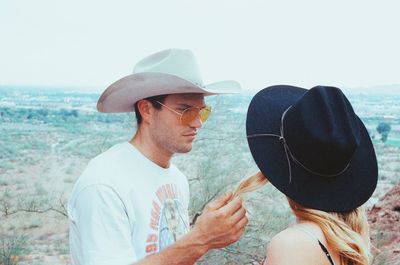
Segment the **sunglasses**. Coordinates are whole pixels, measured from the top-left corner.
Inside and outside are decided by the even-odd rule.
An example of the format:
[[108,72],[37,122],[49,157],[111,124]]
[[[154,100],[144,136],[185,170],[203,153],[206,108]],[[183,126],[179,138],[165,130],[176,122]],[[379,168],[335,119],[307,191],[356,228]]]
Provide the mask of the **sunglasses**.
[[157,103],[180,116],[180,120],[181,124],[186,126],[191,124],[198,116],[203,124],[208,118],[210,114],[211,110],[211,106],[206,106],[201,108],[197,107],[190,107],[186,109],[181,113],[173,109],[158,101],[156,101]]

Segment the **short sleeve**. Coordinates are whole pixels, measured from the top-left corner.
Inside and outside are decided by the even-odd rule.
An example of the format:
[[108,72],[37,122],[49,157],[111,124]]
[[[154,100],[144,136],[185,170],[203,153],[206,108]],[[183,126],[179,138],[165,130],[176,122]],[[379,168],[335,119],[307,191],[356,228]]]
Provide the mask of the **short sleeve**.
[[111,187],[104,185],[92,185],[80,191],[72,207],[73,223],[76,233],[76,237],[79,242],[76,246],[80,249],[74,250],[78,252],[81,260],[78,264],[91,265],[126,265],[131,264],[137,260],[131,238],[131,225],[133,216],[128,216],[124,204],[116,192]]

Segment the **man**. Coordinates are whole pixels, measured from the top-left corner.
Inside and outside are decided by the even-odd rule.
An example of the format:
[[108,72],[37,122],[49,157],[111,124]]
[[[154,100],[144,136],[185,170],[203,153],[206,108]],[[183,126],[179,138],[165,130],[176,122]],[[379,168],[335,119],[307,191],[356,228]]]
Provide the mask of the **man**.
[[118,144],[91,160],[75,185],[69,201],[68,209],[70,225],[70,244],[72,264],[115,264],[192,264],[211,249],[224,247],[238,240],[243,233],[248,220],[240,198],[232,199],[231,192],[219,199],[208,204],[190,231],[188,217],[189,189],[187,179],[170,161],[174,153],[185,153],[190,151],[198,130],[206,120],[211,110],[204,102],[204,96],[237,91],[241,86],[235,81],[222,81],[204,87],[193,55],[189,50],[169,49],[149,56],[139,62],[136,66],[133,74],[119,80],[106,89],[99,99],[97,107],[100,112],[128,112],[135,111],[138,123],[137,132],[129,142]]

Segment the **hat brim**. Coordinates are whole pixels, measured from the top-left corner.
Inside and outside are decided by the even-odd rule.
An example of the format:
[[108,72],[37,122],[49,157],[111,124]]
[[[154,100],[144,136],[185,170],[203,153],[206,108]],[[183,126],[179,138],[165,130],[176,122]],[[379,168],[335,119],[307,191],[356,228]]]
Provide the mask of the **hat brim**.
[[[358,117],[361,134],[361,142],[350,162],[348,169],[338,176],[327,178],[320,178],[312,174],[291,160],[290,164],[292,173],[290,181],[289,174],[289,166],[282,141],[275,137],[258,137],[248,138],[248,142],[251,153],[257,165],[262,172],[274,186],[288,197],[309,208],[331,212],[343,212],[352,210],[363,204],[369,199],[376,187],[378,171],[375,152],[367,130]],[[291,86],[274,86],[260,91],[253,99],[249,106],[246,123],[247,135],[262,134],[280,134],[281,119],[283,112],[301,98],[308,90]]]
[[170,94],[191,93],[200,93],[206,96],[227,93],[239,93],[241,89],[240,85],[238,82],[231,80],[217,82],[204,86],[200,85],[170,74],[151,72],[147,72],[143,73],[138,73],[129,75],[111,84],[101,95],[97,103],[97,109],[101,112],[110,112],[114,113],[123,112],[134,112],[134,104],[139,100],[153,96]]

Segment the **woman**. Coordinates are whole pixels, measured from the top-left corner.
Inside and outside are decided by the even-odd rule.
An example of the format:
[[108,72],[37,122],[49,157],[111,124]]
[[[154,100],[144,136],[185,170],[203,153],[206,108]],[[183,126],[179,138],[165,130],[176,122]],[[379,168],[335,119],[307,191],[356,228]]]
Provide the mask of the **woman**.
[[369,264],[369,234],[366,216],[362,206],[371,196],[376,186],[378,171],[375,153],[366,128],[353,110],[352,106],[339,88],[319,86],[309,90],[290,86],[273,86],[260,91],[251,101],[248,111],[246,125],[248,143],[253,157],[261,172],[242,182],[237,191],[236,195],[253,190],[269,182],[285,195],[296,218],[296,224],[275,235],[268,245],[266,258],[263,264],[273,265],[298,264],[311,264],[362,265]]

